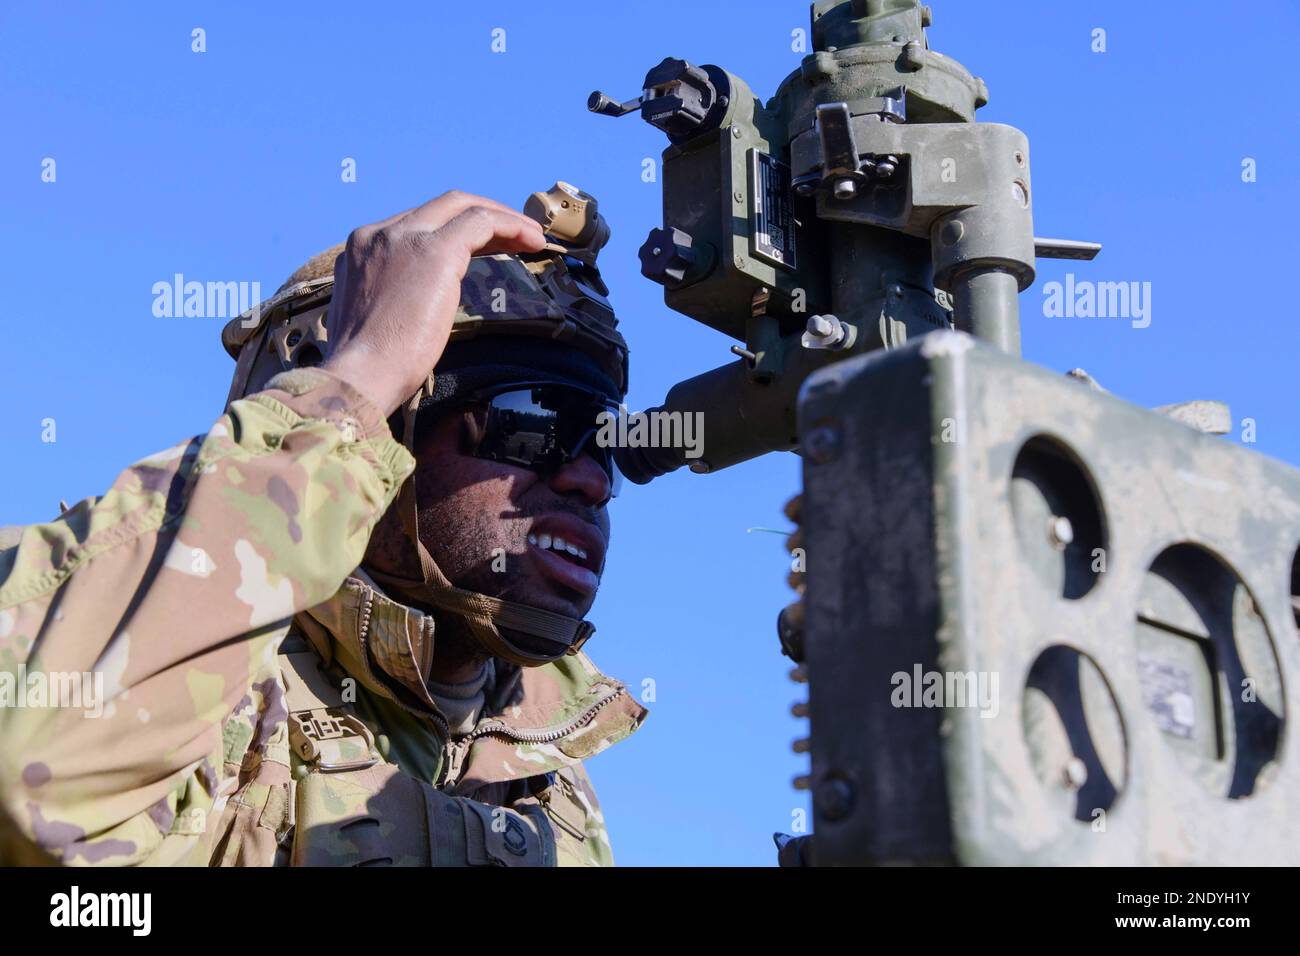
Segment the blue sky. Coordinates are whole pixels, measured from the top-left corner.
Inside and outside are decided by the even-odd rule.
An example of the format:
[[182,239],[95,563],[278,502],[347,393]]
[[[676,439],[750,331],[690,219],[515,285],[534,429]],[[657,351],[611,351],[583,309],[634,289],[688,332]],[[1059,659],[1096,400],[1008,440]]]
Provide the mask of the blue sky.
[[[0,524],[49,520],[59,504],[103,491],[123,465],[199,431],[219,415],[233,366],[218,344],[222,319],[155,318],[151,288],[178,273],[202,281],[260,281],[267,295],[302,260],[368,223],[454,187],[515,203],[563,178],[597,196],[614,232],[601,264],[632,349],[631,407],[656,403],[673,382],[728,360],[729,340],[664,308],[659,288],[640,277],[636,249],[659,219],[660,185],[641,181],[642,159],[660,155],[663,137],[633,116],[617,121],[588,115],[584,102],[593,87],[630,98],[647,70],[667,54],[727,67],[765,99],[798,63],[790,31],[808,25],[806,2],[693,0],[561,8],[524,3],[290,3],[5,4],[0,10],[0,198],[5,304],[0,341],[7,381],[0,395]],[[1030,136],[1038,235],[1103,241],[1106,250],[1094,264],[1045,263],[1022,303],[1025,358],[1059,371],[1082,365],[1113,392],[1145,406],[1216,397],[1257,422],[1257,450],[1300,464],[1296,320],[1282,280],[1296,267],[1297,129],[1293,51],[1300,36],[1300,8],[1286,0],[1253,3],[1248,28],[1223,31],[1220,3],[936,0],[931,45],[986,79],[993,98],[979,118],[1018,126]],[[771,836],[807,804],[789,783],[806,765],[789,747],[804,730],[787,709],[800,695],[776,646],[774,615],[790,600],[781,538],[745,529],[786,526],[779,509],[798,486],[797,458],[779,454],[704,478],[681,473],[629,492],[614,505],[614,550],[593,618],[601,630],[589,649],[602,668],[637,687],[654,680],[652,715],[638,735],[590,762],[621,864],[771,864]],[[1082,279],[1152,283],[1152,324],[1143,330],[1116,319],[1044,318],[1042,285],[1073,272]],[[1107,52],[1091,52],[1093,28],[1107,30]],[[206,30],[207,52],[191,52],[193,28]],[[340,163],[355,158],[356,183],[341,182]],[[1242,161],[1257,161],[1258,182],[1242,182]],[[45,418],[57,421],[57,442],[40,441]],[[491,52],[493,28],[505,29],[506,52]],[[56,160],[56,182],[41,182],[45,157]]]

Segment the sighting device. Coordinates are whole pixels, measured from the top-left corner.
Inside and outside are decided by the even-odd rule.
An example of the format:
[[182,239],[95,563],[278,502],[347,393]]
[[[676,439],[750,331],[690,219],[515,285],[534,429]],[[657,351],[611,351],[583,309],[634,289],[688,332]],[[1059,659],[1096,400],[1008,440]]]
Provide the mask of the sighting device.
[[1284,723],[1300,704],[1300,472],[1214,436],[1230,429],[1226,408],[1210,402],[1144,410],[1105,393],[1082,372],[1061,376],[1020,360],[1018,296],[1033,283],[1038,258],[1094,259],[1099,244],[1034,237],[1029,141],[1017,128],[975,121],[990,96],[984,82],[928,46],[931,9],[911,0],[821,0],[811,6],[812,51],[764,105],[736,75],[669,57],[647,72],[640,96],[624,102],[593,92],[588,108],[609,117],[637,112],[670,140],[663,156],[663,221],[640,249],[642,275],[662,285],[667,306],[732,338],[735,360],[675,385],[655,412],[704,412],[703,456],[688,462],[680,448],[620,448],[616,456],[625,477],[641,484],[684,465],[705,474],[778,450],[803,456],[803,493],[791,503],[794,601],[777,622],[782,647],[809,688],[810,737],[794,747],[809,754],[814,833],[804,838],[777,837],[783,864],[1296,864],[1300,850],[1288,804],[1300,791],[1300,754]]

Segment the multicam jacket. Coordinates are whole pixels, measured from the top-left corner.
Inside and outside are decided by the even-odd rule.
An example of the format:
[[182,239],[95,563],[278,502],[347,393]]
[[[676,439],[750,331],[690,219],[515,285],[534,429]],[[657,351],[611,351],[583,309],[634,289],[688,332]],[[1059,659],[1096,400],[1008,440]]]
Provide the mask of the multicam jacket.
[[[282,373],[260,393],[233,403],[207,434],[129,467],[105,496],[84,501],[49,524],[28,527],[0,544],[0,705],[0,804],[24,835],[67,864],[319,865],[610,864],[612,859],[600,809],[579,762],[635,731],[646,713],[621,684],[602,675],[582,653],[523,671],[497,661],[483,716],[469,736],[454,742],[423,680],[433,647],[433,619],[386,596],[357,569],[372,529],[414,467],[410,454],[391,437],[381,412],[349,385],[317,368]],[[69,707],[52,689],[84,675],[87,699]],[[100,683],[99,715],[84,705]]]

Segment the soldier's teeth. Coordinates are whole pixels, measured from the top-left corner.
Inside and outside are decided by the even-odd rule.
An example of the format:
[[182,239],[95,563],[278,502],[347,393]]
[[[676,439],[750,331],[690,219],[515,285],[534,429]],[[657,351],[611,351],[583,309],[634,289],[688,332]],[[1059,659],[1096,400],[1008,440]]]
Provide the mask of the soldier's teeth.
[[560,537],[553,537],[547,534],[529,534],[527,539],[529,544],[544,549],[557,551],[585,561],[589,554],[583,549],[571,543]]

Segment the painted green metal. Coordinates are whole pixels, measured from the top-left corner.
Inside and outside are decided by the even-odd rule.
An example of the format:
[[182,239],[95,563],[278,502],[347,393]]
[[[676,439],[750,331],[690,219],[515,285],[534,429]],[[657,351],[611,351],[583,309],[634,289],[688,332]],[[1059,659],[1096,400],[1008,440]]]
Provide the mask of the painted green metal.
[[[805,655],[811,694],[811,774],[816,830],[811,841],[778,840],[782,863],[1294,863],[1300,853],[1284,807],[1300,780],[1284,724],[1299,677],[1293,604],[1300,589],[1300,473],[1207,435],[1231,426],[1223,406],[1196,402],[1148,412],[1104,393],[1081,370],[1068,379],[1020,361],[1018,295],[1034,282],[1036,257],[1092,259],[1097,244],[1035,238],[1028,139],[1016,128],[974,121],[989,94],[982,80],[928,47],[929,8],[911,0],[820,0],[811,6],[813,50],[765,104],[723,68],[667,59],[647,73],[642,98],[622,104],[596,92],[588,106],[609,116],[639,111],[671,139],[663,162],[664,220],[641,249],[642,273],[665,286],[666,305],[737,340],[737,360],[677,384],[656,411],[704,413],[703,455],[691,470],[712,472],[774,450],[801,450],[806,465],[800,532],[809,567],[792,581],[808,595],[781,614],[781,647],[797,660]],[[899,706],[892,691],[935,674],[947,682],[998,678],[997,708]],[[619,467],[641,484],[687,463],[681,449],[620,449]]]
[[[1300,705],[1300,632],[1293,603],[1300,525],[1300,471],[991,348],[955,331],[829,367],[809,378],[800,412],[802,430],[834,429],[834,455],[805,460],[801,526],[808,557],[805,636],[811,715],[814,862],[827,864],[951,861],[967,864],[1190,865],[1300,863],[1300,824],[1291,808],[1300,786],[1300,743],[1282,727]],[[911,690],[917,670],[997,692],[935,706],[899,706],[900,673]]]
[[[968,330],[1014,355],[1019,353],[1018,294],[1033,281],[1035,257],[1028,142],[1012,127],[974,122],[974,114],[989,98],[984,84],[954,60],[929,51],[924,29],[932,15],[912,0],[820,2],[812,8],[814,49],[765,104],[739,78],[714,65],[698,67],[670,58],[647,73],[642,99],[623,104],[597,92],[588,104],[597,112],[622,115],[639,106],[643,117],[669,134],[670,145],[663,155],[663,227],[653,231],[641,251],[644,274],[664,285],[666,305],[743,343],[742,359],[697,377],[671,391],[660,408],[669,412],[708,409],[705,461],[693,463],[697,471],[717,470],[770,451],[795,449],[794,415],[800,384],[817,367],[948,327]],[[687,462],[682,455],[660,449],[624,454],[625,472],[641,483]],[[810,318],[829,314],[850,331],[850,343],[832,352],[804,339]]]

